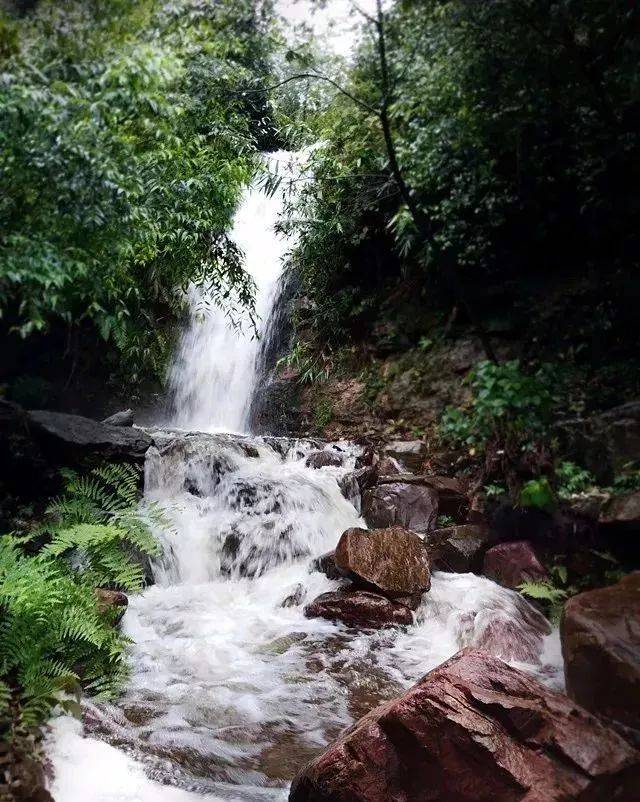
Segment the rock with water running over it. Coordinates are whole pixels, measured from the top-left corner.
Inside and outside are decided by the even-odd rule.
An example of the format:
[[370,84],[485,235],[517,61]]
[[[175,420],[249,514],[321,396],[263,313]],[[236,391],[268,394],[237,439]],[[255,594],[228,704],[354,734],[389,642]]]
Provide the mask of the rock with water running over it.
[[397,603],[383,596],[368,591],[358,590],[341,590],[322,594],[304,608],[305,616],[311,618],[318,617],[341,622],[351,627],[362,628],[380,628],[399,625],[407,625],[412,623],[413,617],[410,610],[406,604]]
[[430,487],[418,484],[398,482],[384,483],[364,492],[362,498],[362,513],[367,525],[373,528],[382,528],[400,526],[422,534],[434,528],[438,512],[438,492]]
[[399,597],[409,597],[429,590],[431,581],[429,555],[420,537],[416,534],[401,527],[367,530],[359,528],[348,529],[341,536],[335,551],[335,564],[339,572],[348,577],[355,583],[374,590],[392,599]]
[[492,542],[492,538],[489,528],[482,524],[465,524],[463,525],[441,528],[428,533],[425,540],[434,560],[434,565],[440,570],[456,573],[465,573],[470,572],[479,573],[482,566],[482,557]]
[[640,754],[615,731],[560,693],[549,690],[534,678],[476,649],[465,649],[429,673],[401,697],[377,707],[341,735],[324,753],[304,767],[292,783],[289,802],[515,802],[630,802],[637,800]]
[[592,712],[609,717],[640,730],[640,572],[633,572],[613,586],[587,591],[570,598],[564,608],[561,624],[561,635],[567,691],[572,698]]
[[319,469],[325,467],[340,467],[343,463],[343,459],[341,455],[334,451],[323,450],[313,452],[306,457],[305,464],[306,466],[314,469]]
[[527,541],[512,541],[514,542],[501,543],[489,549],[485,554],[482,572],[487,577],[508,588],[515,589],[525,582],[530,581],[542,581],[548,577],[547,571],[541,563],[531,543]]
[[309,567],[310,572],[317,571],[324,574],[331,580],[338,580],[343,578],[342,574],[338,569],[335,562],[335,549],[314,559],[311,563]]

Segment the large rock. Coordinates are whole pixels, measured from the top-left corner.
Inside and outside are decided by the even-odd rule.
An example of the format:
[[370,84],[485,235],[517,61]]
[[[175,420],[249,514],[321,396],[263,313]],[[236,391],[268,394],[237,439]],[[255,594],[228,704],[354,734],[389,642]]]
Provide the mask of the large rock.
[[634,572],[613,586],[584,592],[569,599],[564,608],[561,624],[562,649],[565,663],[565,675],[568,694],[579,703],[594,713],[604,715],[640,730],[640,572]]
[[515,541],[496,545],[489,549],[484,556],[483,574],[505,587],[515,589],[525,581],[539,581],[548,578],[546,570],[538,558],[531,543],[527,541]]
[[43,410],[27,412],[30,427],[48,454],[59,455],[62,460],[88,454],[96,454],[105,459],[120,459],[142,461],[148,448],[152,445],[152,438],[143,430],[133,427],[111,426],[81,416]]
[[338,570],[356,583],[375,590],[392,599],[422,594],[430,588],[430,562],[428,553],[420,537],[416,534],[401,527],[368,530],[359,528],[348,529],[342,534],[335,551],[335,564]]
[[465,524],[435,530],[429,533],[426,540],[433,558],[435,567],[441,570],[455,573],[480,572],[484,553],[489,547],[492,541],[492,537],[489,528],[482,524]]
[[403,696],[374,709],[341,736],[323,754],[303,768],[292,784],[289,802],[574,802],[630,802],[637,800],[640,754],[613,730],[561,694],[547,689],[537,680],[480,651],[467,648],[425,676]]
[[624,527],[640,527],[640,491],[614,496],[603,505],[599,515],[599,522],[604,525],[614,525]]
[[305,461],[305,465],[310,468],[319,469],[325,467],[340,467],[343,463],[343,457],[336,451],[323,450],[319,451],[315,451],[308,455]]
[[595,476],[599,484],[606,484],[612,481],[615,475],[623,470],[626,464],[636,459],[640,451],[640,401],[633,401],[585,419],[581,418],[570,419],[557,424],[554,434],[559,438],[562,453],[575,462],[589,469]]
[[381,484],[364,492],[362,498],[362,513],[368,526],[376,528],[399,526],[421,533],[427,532],[434,528],[438,510],[438,492],[432,488],[418,484],[393,482],[386,484]]
[[133,426],[134,422],[134,414],[132,409],[128,408],[128,409],[117,412],[103,420],[102,422],[106,425],[128,427]]
[[411,612],[406,604],[392,601],[380,595],[362,590],[342,590],[322,594],[304,608],[305,617],[319,617],[327,619],[340,621],[350,627],[363,628],[380,628],[399,625],[407,625],[412,623],[413,619]]

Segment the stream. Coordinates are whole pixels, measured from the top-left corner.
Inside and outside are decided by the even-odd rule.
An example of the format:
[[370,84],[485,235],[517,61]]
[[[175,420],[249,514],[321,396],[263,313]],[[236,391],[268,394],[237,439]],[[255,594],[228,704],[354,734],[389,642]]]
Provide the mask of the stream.
[[[292,776],[344,729],[380,702],[397,695],[465,645],[476,645],[537,675],[554,687],[562,687],[562,665],[557,632],[543,639],[531,622],[531,608],[518,594],[472,574],[436,573],[409,628],[358,632],[328,621],[304,617],[304,603],[340,584],[309,568],[312,559],[333,548],[344,529],[365,525],[359,514],[359,498],[345,499],[337,481],[353,468],[361,451],[356,445],[251,435],[249,420],[252,398],[260,391],[259,346],[267,337],[287,242],[273,232],[281,201],[249,189],[236,215],[233,238],[245,253],[247,268],[256,282],[260,339],[230,327],[224,313],[209,306],[205,291],[192,289],[189,294],[190,314],[170,376],[174,412],[161,428],[150,429],[156,445],[146,454],[145,497],[162,505],[172,526],[158,534],[165,553],[151,565],[155,584],[131,599],[121,627],[131,639],[131,678],[116,704],[85,704],[83,723],[65,715],[52,720],[46,748],[53,771],[52,794],[58,802],[164,802],[286,800]],[[340,454],[342,467],[309,468],[304,461],[318,447]],[[288,165],[291,155],[282,153],[269,156]]]

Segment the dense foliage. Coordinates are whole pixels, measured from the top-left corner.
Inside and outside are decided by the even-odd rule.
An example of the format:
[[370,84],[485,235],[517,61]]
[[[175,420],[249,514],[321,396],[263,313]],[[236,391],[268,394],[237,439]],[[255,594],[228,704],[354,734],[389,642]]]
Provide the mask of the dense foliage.
[[27,534],[0,537],[0,734],[13,738],[42,722],[59,703],[72,712],[78,707],[73,698],[83,687],[98,697],[114,695],[126,674],[126,640],[114,627],[116,611],[99,603],[95,587],[107,587],[131,591],[140,589],[144,581],[139,556],[159,553],[152,531],[165,523],[157,508],[139,505],[139,471],[129,466],[107,465],[84,477],[66,473],[65,494],[50,504],[43,522]]
[[269,131],[261,97],[243,98],[241,88],[255,81],[256,71],[265,76],[271,39],[262,4],[247,0],[230,2],[95,0],[64,3],[43,0],[21,15],[9,5],[0,14],[0,175],[3,191],[0,201],[0,309],[6,329],[27,337],[60,322],[72,329],[89,323],[120,350],[125,370],[135,377],[142,369],[161,369],[167,345],[167,324],[181,308],[181,290],[191,282],[210,284],[226,306],[250,306],[252,287],[238,253],[225,235],[241,190],[255,166],[256,147]]
[[[363,21],[370,32],[342,86],[363,105],[340,93],[318,121],[314,133],[323,140],[310,159],[314,180],[306,185],[292,223],[301,233],[296,259],[307,293],[316,305],[313,320],[321,339],[339,337],[379,318],[401,287],[417,303],[450,306],[465,294],[485,318],[496,308],[525,314],[541,284],[584,285],[590,281],[598,288],[588,318],[574,322],[584,338],[594,329],[611,345],[620,334],[620,318],[638,289],[629,284],[638,260],[637,194],[640,106],[638,8],[622,0],[507,0],[503,2],[470,2],[466,0],[407,0],[390,4],[384,19],[389,79],[385,83],[374,24]],[[391,156],[377,112],[386,102],[398,164],[409,191],[410,209],[393,172]]]

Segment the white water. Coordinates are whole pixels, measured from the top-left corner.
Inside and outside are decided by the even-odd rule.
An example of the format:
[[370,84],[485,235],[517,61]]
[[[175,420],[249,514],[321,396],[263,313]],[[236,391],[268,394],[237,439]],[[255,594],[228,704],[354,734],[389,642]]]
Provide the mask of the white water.
[[[249,187],[235,215],[231,238],[243,252],[245,268],[255,283],[256,331],[248,319],[232,322],[223,309],[216,305],[210,292],[206,288],[193,286],[188,291],[189,322],[182,336],[177,356],[170,373],[170,381],[174,410],[171,423],[185,430],[244,432],[248,430],[251,401],[256,382],[260,339],[264,336],[276,295],[277,283],[282,271],[284,253],[290,245],[284,237],[276,235],[274,228],[282,209],[283,200],[280,191],[269,197],[258,188]],[[282,151],[269,155],[266,159],[268,168],[282,175],[292,174],[295,170],[296,155]]]

